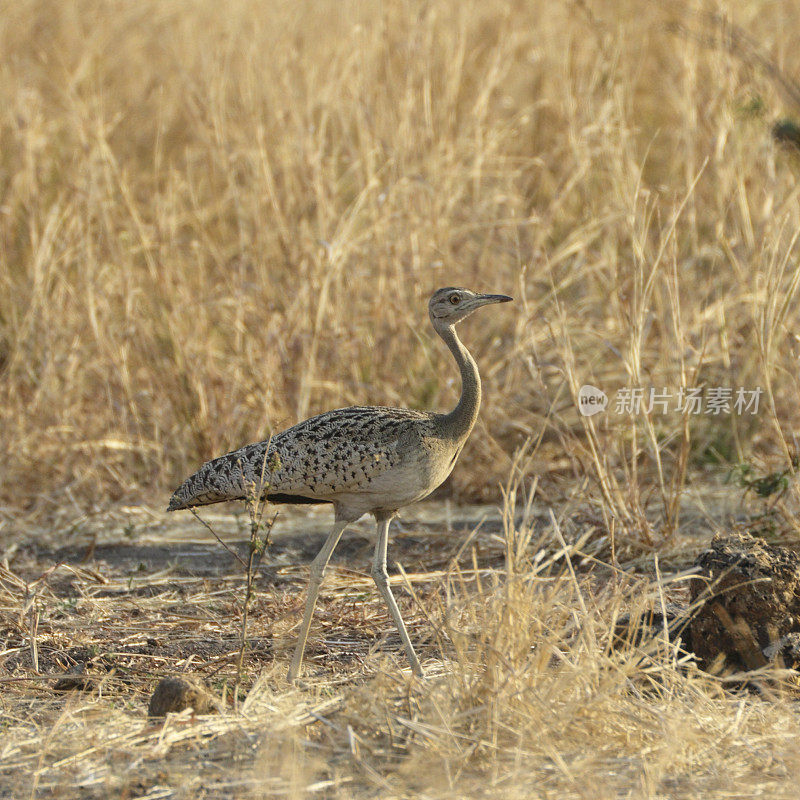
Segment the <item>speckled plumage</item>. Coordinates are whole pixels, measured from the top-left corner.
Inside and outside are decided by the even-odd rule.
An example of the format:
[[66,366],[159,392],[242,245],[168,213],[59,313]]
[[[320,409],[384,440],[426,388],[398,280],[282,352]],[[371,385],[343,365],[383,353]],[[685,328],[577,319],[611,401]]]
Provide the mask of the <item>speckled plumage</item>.
[[177,489],[168,508],[173,510],[244,498],[259,487],[263,490],[256,493],[275,502],[347,502],[366,511],[388,504],[395,508],[425,496],[446,477],[461,444],[437,433],[437,425],[444,416],[405,409],[380,407],[350,407],[324,413],[304,421],[264,441],[246,446],[208,462]]
[[308,419],[262,442],[249,445],[208,462],[178,488],[171,498],[168,511],[257,496],[288,503],[327,502],[334,504],[335,523],[324,546],[312,564],[305,611],[288,678],[298,677],[318,591],[330,557],[347,525],[368,512],[376,517],[378,537],[371,573],[397,627],[405,652],[416,674],[422,671],[390,588],[386,566],[389,523],[399,508],[427,496],[448,477],[477,419],[481,398],[481,385],[477,366],[455,333],[455,324],[483,305],[512,300],[505,295],[484,295],[452,287],[435,291],[427,306],[433,327],[450,349],[461,372],[462,388],[459,402],[448,415],[385,407],[355,407],[339,409]]

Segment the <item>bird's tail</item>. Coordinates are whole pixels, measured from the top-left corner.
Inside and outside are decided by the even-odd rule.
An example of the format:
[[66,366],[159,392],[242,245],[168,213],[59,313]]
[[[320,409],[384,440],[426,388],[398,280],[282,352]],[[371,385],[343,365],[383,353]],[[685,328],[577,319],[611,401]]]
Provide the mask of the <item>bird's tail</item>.
[[241,462],[234,454],[227,454],[206,463],[199,470],[184,481],[175,491],[170,500],[167,511],[173,511],[231,500],[243,499],[246,495],[243,486]]

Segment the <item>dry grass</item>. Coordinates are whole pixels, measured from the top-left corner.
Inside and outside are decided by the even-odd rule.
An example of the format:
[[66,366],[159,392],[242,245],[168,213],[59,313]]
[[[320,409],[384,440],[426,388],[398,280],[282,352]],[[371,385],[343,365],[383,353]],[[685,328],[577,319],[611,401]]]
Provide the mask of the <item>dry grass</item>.
[[[19,0],[0,14],[0,558],[1,797],[63,796],[70,790],[96,797],[313,796],[660,796],[796,794],[798,717],[792,703],[731,694],[717,681],[676,665],[678,653],[661,641],[613,650],[613,615],[658,598],[664,584],[651,576],[655,548],[665,557],[685,547],[687,492],[717,488],[733,464],[752,493],[766,533],[797,540],[798,252],[798,153],[769,136],[775,120],[800,116],[800,11],[795,0],[645,3],[632,0],[405,2],[210,0]],[[458,381],[447,353],[428,328],[424,304],[430,290],[449,283],[514,294],[518,302],[463,325],[486,380],[486,406],[450,486],[456,498],[497,499],[509,473],[521,492],[538,481],[538,508],[554,508],[569,541],[630,571],[623,582],[588,577],[584,564],[573,583],[555,527],[544,518],[534,531],[519,519],[456,569],[438,541],[419,556],[405,608],[431,674],[423,684],[398,675],[386,619],[361,576],[346,573],[327,590],[319,623],[355,651],[338,667],[336,644],[316,654],[317,677],[304,689],[289,688],[282,678],[300,601],[297,570],[258,588],[252,609],[249,684],[236,686],[237,619],[242,577],[229,569],[200,579],[174,570],[155,575],[95,564],[56,568],[30,541],[86,544],[121,503],[163,506],[171,488],[203,459],[340,404],[375,403],[442,409],[453,402]],[[766,395],[758,416],[577,415],[573,396],[583,382],[602,387],[761,386]],[[196,669],[236,703],[214,717],[147,726],[142,713],[154,674]],[[52,681],[73,659],[93,666],[86,694],[55,694]]]
[[[427,323],[424,300],[436,285],[459,284],[514,293],[518,303],[464,326],[487,382],[485,413],[454,479],[458,496],[495,497],[514,449],[530,435],[543,436],[534,470],[569,494],[577,482],[608,511],[643,528],[641,509],[656,499],[673,530],[674,501],[686,476],[712,463],[755,459],[769,470],[785,467],[792,450],[797,390],[797,158],[770,140],[771,121],[800,112],[781,81],[697,5],[626,2],[371,4],[178,0],[50,3],[25,0],[5,10],[0,36],[4,60],[0,78],[0,440],[4,473],[0,497],[11,515],[151,498],[154,503],[201,460],[336,405],[371,402],[440,409],[452,403],[457,375]],[[607,418],[587,424],[577,418],[570,393],[585,380],[603,387],[714,385],[770,388],[772,401],[758,418]],[[800,73],[800,19],[794,2],[737,3],[733,21],[748,31],[763,60],[786,76]]]

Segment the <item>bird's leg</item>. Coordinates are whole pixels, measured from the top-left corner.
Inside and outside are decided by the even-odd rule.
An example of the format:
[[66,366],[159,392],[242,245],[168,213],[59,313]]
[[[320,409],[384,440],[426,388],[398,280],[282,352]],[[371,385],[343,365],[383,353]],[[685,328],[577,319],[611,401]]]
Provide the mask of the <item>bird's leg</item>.
[[398,607],[389,585],[387,569],[387,554],[388,534],[391,516],[377,516],[378,540],[375,550],[371,573],[376,585],[387,605],[391,616],[397,628],[408,659],[414,672],[418,675],[423,675],[421,667],[407,632]]
[[330,558],[348,522],[337,520],[324,545],[312,563],[310,569],[305,610],[298,639],[288,674],[289,681],[293,681],[298,677],[300,670],[309,630],[321,584]]

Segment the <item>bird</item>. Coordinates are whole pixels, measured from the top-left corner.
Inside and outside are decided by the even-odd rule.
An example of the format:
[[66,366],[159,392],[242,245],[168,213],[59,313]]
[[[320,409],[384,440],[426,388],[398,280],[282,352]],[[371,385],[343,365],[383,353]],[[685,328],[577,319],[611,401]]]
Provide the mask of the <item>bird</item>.
[[173,511],[257,496],[273,503],[330,503],[334,510],[334,524],[322,548],[311,564],[304,614],[288,674],[289,682],[297,681],[319,591],[330,558],[346,527],[368,513],[374,516],[378,535],[370,573],[398,630],[407,659],[414,673],[421,676],[422,670],[389,585],[387,567],[388,527],[400,509],[427,496],[449,476],[476,422],[481,400],[481,380],[476,362],[456,334],[455,326],[482,306],[512,301],[508,295],[478,293],[458,286],[435,290],[428,303],[428,315],[435,331],[450,350],[460,371],[461,391],[457,404],[448,414],[378,406],[345,407],[314,416],[260,442],[245,446],[206,463],[175,490],[167,510]]

